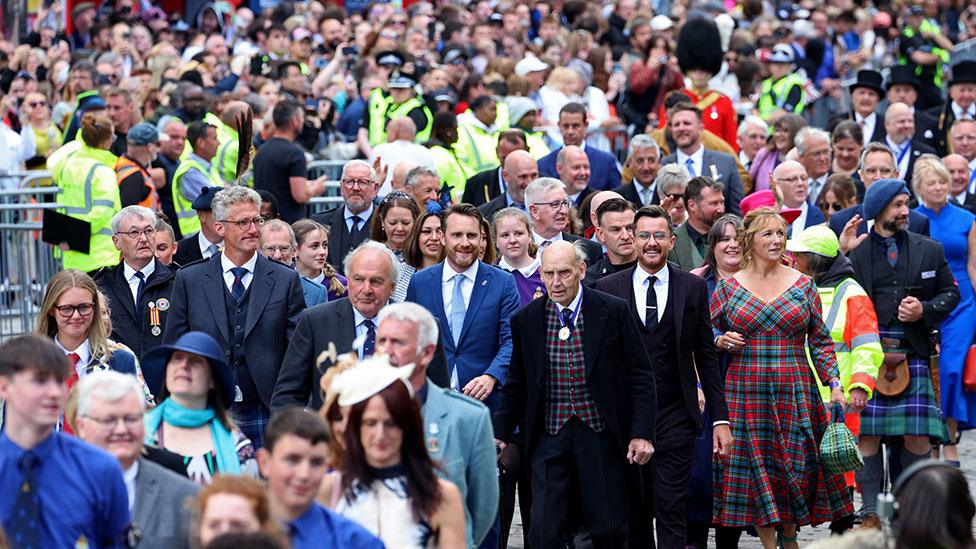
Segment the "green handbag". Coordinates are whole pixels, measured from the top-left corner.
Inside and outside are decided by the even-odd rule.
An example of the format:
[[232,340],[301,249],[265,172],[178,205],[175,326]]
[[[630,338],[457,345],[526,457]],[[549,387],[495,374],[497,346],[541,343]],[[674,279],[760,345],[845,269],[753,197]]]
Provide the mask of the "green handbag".
[[843,410],[839,404],[835,404],[832,409],[831,416],[831,424],[827,427],[820,445],[820,456],[824,471],[829,474],[841,474],[859,469],[863,466],[863,460],[854,437],[844,422]]

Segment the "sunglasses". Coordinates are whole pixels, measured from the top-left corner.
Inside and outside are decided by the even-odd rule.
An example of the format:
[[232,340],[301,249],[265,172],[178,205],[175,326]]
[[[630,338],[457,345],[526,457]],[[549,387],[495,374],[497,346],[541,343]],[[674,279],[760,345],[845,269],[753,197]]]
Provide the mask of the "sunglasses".
[[824,209],[826,209],[830,210],[834,212],[838,212],[844,209],[844,208],[841,204],[837,203],[825,203],[822,205]]
[[47,106],[47,102],[45,101],[38,101],[36,102],[29,102],[28,105],[29,107],[34,108],[43,106]]

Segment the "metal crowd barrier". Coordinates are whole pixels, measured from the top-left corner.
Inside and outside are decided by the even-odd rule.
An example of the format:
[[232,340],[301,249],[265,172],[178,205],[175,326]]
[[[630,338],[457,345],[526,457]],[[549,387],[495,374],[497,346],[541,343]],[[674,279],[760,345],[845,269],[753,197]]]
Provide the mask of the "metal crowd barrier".
[[56,187],[34,186],[36,182],[51,178],[48,172],[33,172],[24,177],[17,188],[0,190],[0,341],[19,334],[30,332],[34,329],[47,282],[61,267],[60,259],[54,257],[52,246],[41,241],[41,215],[43,210],[61,208],[55,201],[60,189]]
[[325,193],[319,197],[312,198],[306,206],[308,216],[335,208],[343,202],[339,190],[342,169],[347,161],[333,160],[319,160],[307,163],[308,179],[316,179],[324,175],[327,177]]

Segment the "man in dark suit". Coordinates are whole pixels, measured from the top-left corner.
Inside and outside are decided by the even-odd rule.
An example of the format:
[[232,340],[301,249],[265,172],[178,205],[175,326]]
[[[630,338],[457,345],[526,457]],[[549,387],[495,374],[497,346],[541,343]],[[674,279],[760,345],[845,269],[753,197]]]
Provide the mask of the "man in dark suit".
[[[862,204],[857,205],[832,214],[828,226],[839,236],[841,252],[846,253],[855,248],[868,234],[868,223],[864,223]],[[861,166],[858,172],[867,189],[874,183],[881,179],[895,177],[897,173],[894,155],[886,145],[879,143],[870,143],[861,154]],[[908,231],[925,236],[929,236],[929,217],[910,209],[908,216]]]
[[161,343],[162,330],[168,315],[174,276],[173,271],[154,257],[157,216],[152,210],[141,206],[127,206],[114,216],[112,222],[114,244],[121,254],[121,262],[117,266],[100,270],[95,277],[99,288],[109,301],[112,323],[112,338],[130,348],[137,358]]
[[580,241],[587,253],[587,264],[593,264],[599,262],[603,255],[602,248],[598,243],[584,239],[569,232],[570,220],[569,208],[571,207],[564,184],[557,179],[549,177],[541,177],[528,185],[525,191],[525,198],[533,224],[533,239],[538,247],[543,248],[554,242],[564,240],[571,242]]
[[237,378],[236,397],[230,408],[236,424],[258,449],[262,446],[263,434],[269,418],[269,407],[280,367],[289,341],[305,304],[302,288],[297,272],[258,253],[259,227],[263,220],[259,215],[261,200],[257,192],[241,186],[222,189],[213,200],[214,226],[225,242],[224,252],[178,271],[173,291],[170,316],[164,334],[164,343],[172,343],[188,331],[202,331],[214,337],[222,347],[228,363],[234,368]]
[[343,206],[311,216],[313,220],[330,227],[330,239],[327,261],[341,273],[345,274],[342,270],[346,254],[368,238],[374,210],[373,201],[378,193],[379,187],[375,171],[369,163],[361,160],[352,160],[345,164],[341,175],[340,192],[344,202]]
[[725,201],[724,212],[740,214],[739,204],[744,194],[742,182],[733,155],[705,149],[702,143],[701,136],[703,128],[701,111],[688,101],[678,104],[669,111],[668,126],[676,144],[676,152],[667,156],[661,161],[662,165],[675,163],[688,171],[691,177],[701,176],[708,177],[722,184]]
[[502,167],[502,178],[506,183],[505,191],[487,203],[477,207],[485,218],[491,221],[497,211],[507,207],[515,207],[527,212],[527,207],[525,203],[525,188],[533,181],[538,178],[538,172],[537,161],[525,150],[516,150],[507,155]]
[[[627,544],[628,465],[646,463],[654,452],[656,396],[654,372],[637,328],[628,311],[626,302],[595,290],[583,290],[581,283],[586,268],[584,249],[567,242],[555,242],[542,252],[541,272],[548,291],[548,298],[534,300],[512,317],[513,348],[510,375],[503,389],[502,405],[494,419],[495,436],[502,449],[511,439],[517,425],[525,431],[525,458],[532,473],[532,505],[529,537],[532,547],[556,547],[564,544],[564,536],[582,526],[590,535],[595,548],[623,547]],[[579,501],[581,524],[570,524],[570,501]]]
[[203,259],[207,259],[219,253],[223,243],[222,237],[214,229],[211,205],[214,195],[222,189],[218,187],[205,187],[191,205],[200,220],[201,230],[185,236],[179,241],[176,253],[174,254],[173,259],[177,266],[185,266]]
[[913,67],[906,65],[898,65],[891,67],[886,85],[888,104],[904,103],[913,109],[915,126],[914,141],[923,143],[939,151],[937,136],[938,120],[933,116],[920,109],[915,108],[918,99],[921,83],[915,75]]
[[[186,501],[196,496],[201,486],[142,456],[145,431],[143,420],[144,403],[141,386],[133,376],[110,371],[93,373],[78,383],[77,434],[79,438],[110,453],[118,460],[125,477],[134,529],[139,535],[138,547],[160,549],[189,547],[189,526],[192,521]],[[118,396],[112,400],[105,395]]]
[[667,256],[674,243],[673,228],[669,214],[659,206],[648,206],[637,211],[634,230],[639,251],[637,266],[609,276],[597,282],[596,288],[627,301],[631,317],[636,324],[652,362],[657,386],[656,454],[642,472],[642,496],[633,500],[644,502],[643,513],[632,511],[632,540],[635,546],[652,546],[649,528],[652,518],[656,521],[657,547],[684,549],[686,542],[685,502],[691,475],[692,451],[696,434],[701,427],[701,410],[699,406],[699,386],[709,407],[709,416],[714,423],[713,439],[715,448],[723,453],[731,442],[728,414],[709,315],[709,294],[704,280],[668,264]]
[[[865,518],[863,524],[878,524],[876,501],[884,482],[882,456],[879,452],[881,437],[901,437],[905,443],[899,455],[890,455],[892,466],[901,465],[900,471],[929,456],[932,437],[941,438],[945,432],[942,414],[934,394],[929,369],[929,357],[934,352],[929,333],[958,305],[960,294],[940,243],[908,231],[909,193],[904,181],[894,179],[881,179],[867,189],[863,206],[864,217],[874,221],[871,232],[848,255],[854,270],[854,276],[875,305],[882,344],[886,353],[904,353],[910,379],[908,389],[896,396],[875,395],[861,413],[860,451],[864,458],[864,467],[857,471],[857,479],[862,488]],[[893,482],[898,475],[891,473]]]
[[[794,140],[798,156],[797,160],[802,166],[808,178],[807,191],[807,199],[812,207],[816,205],[824,188],[831,166],[831,136],[826,132],[817,128],[806,127],[797,132]],[[819,222],[823,222],[822,217]]]
[[510,274],[496,267],[485,264],[478,259],[481,215],[472,205],[460,204],[448,209],[442,221],[446,257],[443,262],[414,274],[408,287],[406,300],[425,306],[438,320],[442,330],[450,377],[449,387],[483,402],[493,411],[497,409],[499,397],[497,388],[505,383],[511,354],[510,316],[519,308],[520,302],[514,279]]
[[923,154],[935,154],[935,149],[921,142],[914,141],[913,136],[915,132],[913,112],[910,107],[902,103],[895,103],[889,105],[885,113],[884,125],[887,133],[885,143],[895,154],[897,178],[906,181],[906,185],[911,186],[912,174],[916,159]]
[[637,260],[637,251],[635,245],[633,227],[635,207],[632,203],[618,196],[612,196],[612,191],[602,191],[594,197],[594,201],[602,194],[608,194],[612,197],[605,200],[598,205],[595,212],[596,224],[596,239],[606,247],[606,253],[599,262],[587,266],[586,274],[582,284],[591,288],[602,278],[633,267]]
[[[621,185],[621,179],[616,160],[611,154],[585,145],[585,140],[587,127],[586,116],[586,108],[578,103],[572,102],[566,104],[560,111],[557,125],[560,131],[564,146],[578,146],[586,153],[593,176],[588,185],[595,190],[607,190],[615,188]],[[540,159],[538,163],[539,171],[542,176],[558,178],[557,163],[557,157],[561,149],[561,146]]]
[[[333,346],[337,355],[355,351],[361,358],[373,354],[376,342],[376,317],[380,310],[389,303],[399,277],[400,263],[384,244],[367,241],[352,251],[346,257],[349,285],[347,297],[311,307],[303,312],[287,348],[271,401],[272,412],[292,406],[306,406],[316,409],[322,406],[320,378],[329,364],[319,364],[319,356]],[[427,370],[433,382],[444,388],[449,382],[443,348],[439,346],[432,362]],[[355,343],[359,338],[363,338],[360,346],[355,348]]]
[[885,91],[883,87],[883,77],[880,72],[872,70],[859,70],[856,76],[856,81],[848,87],[851,94],[852,110],[846,114],[831,120],[830,129],[842,120],[847,119],[855,121],[861,127],[863,138],[862,145],[866,146],[870,142],[881,142],[884,138],[885,133],[881,115],[877,112],[879,103],[885,95]]
[[469,178],[465,185],[461,202],[471,204],[479,207],[495,199],[504,194],[510,182],[505,177],[503,170],[507,156],[514,151],[528,151],[525,133],[518,129],[509,129],[499,133],[496,151],[499,161],[499,167],[482,171]]
[[958,154],[950,154],[943,158],[943,163],[950,174],[950,183],[949,196],[951,202],[968,210],[976,214],[976,193],[970,191],[971,177],[971,171],[965,158]]
[[937,144],[936,148],[942,155],[951,152],[957,152],[949,140],[950,129],[957,120],[968,119],[976,119],[976,99],[971,92],[971,86],[976,83],[976,61],[966,60],[953,65],[951,70],[952,78],[948,84],[948,101],[941,105],[930,108],[926,112],[937,119],[936,136]]
[[655,180],[660,167],[661,153],[660,148],[650,135],[640,134],[633,137],[630,142],[628,159],[630,168],[633,174],[633,180],[613,190],[632,203],[637,208],[648,205],[660,203],[659,197],[656,191]]
[[596,192],[589,184],[591,175],[589,161],[585,153],[578,147],[570,145],[560,149],[557,155],[557,171],[559,178],[565,186],[568,197],[572,205],[579,210],[587,196]]

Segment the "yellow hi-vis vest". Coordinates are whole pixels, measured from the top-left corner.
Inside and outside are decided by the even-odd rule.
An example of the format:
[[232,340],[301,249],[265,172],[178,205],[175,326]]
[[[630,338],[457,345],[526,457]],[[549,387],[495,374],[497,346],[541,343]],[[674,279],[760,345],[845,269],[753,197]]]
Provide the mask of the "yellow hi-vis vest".
[[[762,81],[759,101],[757,107],[760,118],[767,120],[777,109],[784,109],[798,115],[802,114],[805,105],[806,97],[804,86],[806,82],[795,73],[791,73],[773,83],[772,77]],[[793,86],[799,86],[801,91],[800,99],[796,105],[789,106],[785,104],[790,91]]]
[[181,233],[184,237],[200,230],[200,223],[195,211],[192,207],[192,202],[184,197],[182,190],[182,178],[191,169],[195,168],[208,177],[213,185],[222,186],[219,182],[215,181],[208,167],[192,156],[180,162],[174,173],[171,189],[174,207]]
[[119,265],[120,256],[112,240],[111,218],[122,208],[114,168],[117,157],[109,151],[90,147],[79,140],[80,146],[60,163],[59,170],[54,173],[54,181],[62,189],[58,201],[63,205],[64,213],[70,216],[91,223],[90,252],[86,254],[71,250],[63,252],[63,268],[91,272],[103,267]]
[[442,184],[446,183],[451,189],[451,194],[452,202],[457,202],[463,194],[467,180],[470,176],[464,165],[460,162],[453,148],[449,149],[440,145],[436,145],[429,148],[430,154],[434,164],[435,169],[440,179]]
[[469,173],[475,174],[488,169],[498,167],[499,163],[496,150],[497,146],[497,131],[489,133],[479,124],[459,124],[458,129],[458,140],[456,146],[458,158]]
[[420,98],[415,96],[401,104],[393,104],[391,99],[383,93],[380,88],[376,88],[370,93],[368,106],[370,117],[368,132],[369,142],[372,147],[387,142],[385,128],[389,120],[402,117],[407,117],[414,109],[421,108],[427,122],[424,128],[418,128],[414,143],[424,143],[429,141],[432,129],[433,116],[430,110]]
[[239,135],[237,131],[231,128],[227,128],[229,133],[228,138],[220,143],[214,156],[211,160],[211,178],[220,182],[224,186],[229,186],[236,182],[237,165],[239,156]]

